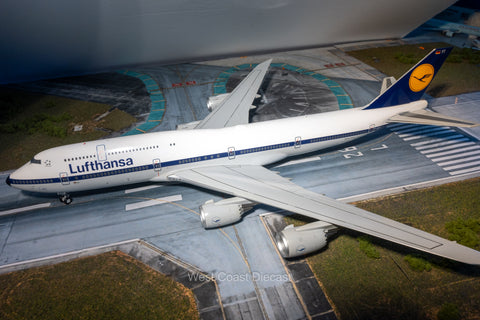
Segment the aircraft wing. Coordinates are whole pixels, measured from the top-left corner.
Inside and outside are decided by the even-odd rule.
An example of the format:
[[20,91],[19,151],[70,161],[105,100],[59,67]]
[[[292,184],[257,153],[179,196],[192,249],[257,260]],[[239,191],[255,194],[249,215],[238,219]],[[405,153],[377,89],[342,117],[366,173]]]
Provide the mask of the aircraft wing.
[[303,215],[338,226],[351,229],[426,252],[466,263],[480,265],[480,252],[395,221],[307,190],[271,171],[261,166],[248,165],[244,166],[222,166],[202,167],[180,171],[168,177],[172,180],[179,181],[218,191],[249,200],[257,203],[261,203]]
[[271,58],[255,67],[247,76],[214,110],[195,127],[195,129],[211,129],[227,127],[242,124],[247,124],[249,121],[249,111],[266,73],[272,60]]

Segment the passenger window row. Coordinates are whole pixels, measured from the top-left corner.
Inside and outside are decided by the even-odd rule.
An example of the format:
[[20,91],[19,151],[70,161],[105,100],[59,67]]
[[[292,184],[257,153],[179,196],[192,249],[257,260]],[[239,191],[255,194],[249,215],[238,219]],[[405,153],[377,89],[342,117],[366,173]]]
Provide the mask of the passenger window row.
[[[126,150],[114,151],[106,153],[110,156],[114,155],[126,153],[130,153],[144,151],[153,149],[157,149],[160,147],[157,145],[155,146],[151,146],[143,147],[133,148]],[[73,157],[64,159],[65,162],[69,162],[79,160],[92,159],[96,158],[96,155],[87,155],[85,156]]]

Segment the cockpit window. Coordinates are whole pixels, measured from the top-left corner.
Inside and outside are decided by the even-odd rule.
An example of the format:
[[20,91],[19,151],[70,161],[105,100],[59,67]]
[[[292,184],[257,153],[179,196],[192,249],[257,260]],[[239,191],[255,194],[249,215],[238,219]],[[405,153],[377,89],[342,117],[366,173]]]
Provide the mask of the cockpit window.
[[41,164],[41,160],[35,159],[35,157],[31,159],[30,163],[35,164]]

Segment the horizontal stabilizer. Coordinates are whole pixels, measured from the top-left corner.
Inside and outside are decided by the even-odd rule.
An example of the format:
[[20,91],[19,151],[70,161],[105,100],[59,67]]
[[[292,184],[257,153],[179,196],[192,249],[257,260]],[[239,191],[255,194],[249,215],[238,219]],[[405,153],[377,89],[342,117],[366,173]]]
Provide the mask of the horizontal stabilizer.
[[408,123],[430,125],[442,126],[465,127],[472,127],[479,126],[480,124],[456,118],[448,116],[434,112],[426,110],[420,110],[418,111],[411,111],[398,114],[388,120],[388,122],[393,123]]

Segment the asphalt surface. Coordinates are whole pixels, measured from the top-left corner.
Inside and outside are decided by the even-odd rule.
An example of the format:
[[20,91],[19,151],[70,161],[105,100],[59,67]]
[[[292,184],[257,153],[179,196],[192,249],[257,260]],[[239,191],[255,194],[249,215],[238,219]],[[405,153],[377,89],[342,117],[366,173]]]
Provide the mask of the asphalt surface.
[[[335,317],[328,303],[321,309],[312,309],[312,293],[298,294],[300,286],[309,287],[310,271],[301,264],[287,266],[276,250],[264,221],[258,216],[276,210],[261,205],[235,225],[215,230],[205,230],[201,227],[197,211],[200,205],[209,199],[220,200],[222,195],[189,186],[172,184],[138,185],[95,193],[76,195],[71,206],[62,205],[53,197],[24,193],[8,187],[4,182],[8,173],[0,174],[0,266],[138,238],[215,278],[226,317],[230,319],[251,318],[286,319],[310,317],[328,319]],[[273,169],[303,187],[337,199],[434,180],[469,177],[479,175],[480,169],[476,170],[478,140],[466,133],[447,128],[438,132],[424,126],[393,125],[386,129],[351,145],[276,164]],[[166,109],[162,122],[151,131],[175,129],[176,124],[199,120],[208,114],[205,105],[209,96],[213,95],[219,74],[231,66],[263,61],[265,57],[254,57],[243,59],[231,59],[200,64],[142,68],[135,71],[149,76],[157,82],[166,100]],[[339,83],[348,94],[355,107],[363,105],[377,95],[381,83],[370,68],[344,55],[341,50],[325,48],[274,55],[274,62],[283,62],[320,73]],[[297,113],[318,111],[314,104],[326,101],[327,109],[333,108],[335,97],[321,86],[312,90],[316,83],[309,76],[292,71],[274,70],[269,75],[258,109],[260,115],[255,121],[261,121],[269,117],[290,116]],[[115,74],[87,87],[95,94],[96,86],[107,87],[105,96],[115,96],[116,91],[108,87],[121,87],[114,81],[121,78],[132,90],[133,97],[140,97],[143,104],[134,115],[141,118],[150,102],[147,91],[143,92],[137,79],[125,80],[124,76]],[[44,205],[16,213],[17,209],[34,205]],[[232,83],[242,78],[240,73],[231,78]],[[63,88],[59,94],[68,96],[68,89]],[[156,204],[140,208],[145,201]],[[448,142],[449,149],[424,152],[446,147]],[[466,119],[471,111],[464,109]],[[68,87],[63,80],[59,87]],[[292,98],[298,107],[292,108]],[[453,164],[448,162],[467,159]],[[42,82],[43,88],[51,86]],[[304,111],[298,106],[308,106]],[[305,279],[301,283],[294,279]]]

